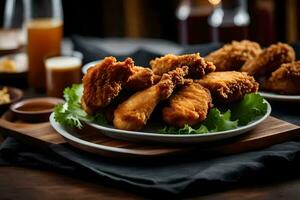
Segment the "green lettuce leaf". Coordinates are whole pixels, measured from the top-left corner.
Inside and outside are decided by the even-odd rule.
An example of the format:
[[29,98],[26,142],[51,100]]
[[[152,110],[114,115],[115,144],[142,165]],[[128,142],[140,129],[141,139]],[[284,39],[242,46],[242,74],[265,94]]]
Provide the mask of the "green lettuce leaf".
[[209,132],[206,126],[202,125],[197,129],[195,129],[188,125],[183,126],[185,127],[179,129],[175,127],[165,127],[163,128],[158,130],[158,133],[163,134],[178,134],[182,135],[193,134],[198,134],[207,133]]
[[202,123],[208,128],[209,131],[213,131],[215,132],[220,131],[224,131],[233,129],[237,128],[238,124],[238,122],[237,120],[233,121],[231,119],[231,112],[232,111],[228,110],[224,113],[221,113],[219,109],[215,108],[212,108],[209,112],[209,113],[206,120]]
[[232,112],[232,117],[233,119],[237,119],[240,126],[242,125],[246,125],[255,120],[256,120],[264,115],[267,111],[267,104],[264,102],[263,97],[256,93],[251,93],[244,96],[243,100],[238,103],[231,108]]
[[259,94],[255,93],[251,93],[244,96],[242,100],[236,104],[230,107],[227,111],[223,113],[217,108],[212,108],[209,112],[207,118],[201,124],[198,128],[194,128],[186,124],[183,128],[167,127],[162,128],[164,129],[159,129],[158,132],[164,134],[200,134],[204,133],[231,130],[236,128],[240,126],[246,125],[255,120],[263,116],[267,111],[267,105]]
[[71,86],[73,87],[69,87],[64,90],[64,97],[66,101],[64,104],[57,105],[54,110],[54,116],[55,120],[61,124],[71,127],[83,128],[83,121],[92,121],[99,124],[105,124],[106,120],[104,114],[100,112],[93,116],[89,115],[82,109],[80,101],[81,97],[83,93],[83,88],[82,84],[75,84]]
[[222,114],[219,110],[218,108],[214,108],[210,110],[206,120],[197,128],[194,128],[186,124],[184,127],[179,129],[174,127],[165,127],[161,129],[158,130],[159,133],[164,134],[201,134],[210,132],[223,131],[233,129],[237,127],[238,125],[237,120],[233,121],[231,121],[230,116],[231,118],[231,114],[230,110]]

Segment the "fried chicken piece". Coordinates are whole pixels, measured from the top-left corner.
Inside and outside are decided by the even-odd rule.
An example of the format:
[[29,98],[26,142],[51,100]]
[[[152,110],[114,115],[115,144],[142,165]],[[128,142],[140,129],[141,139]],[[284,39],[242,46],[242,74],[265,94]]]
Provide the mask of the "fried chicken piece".
[[116,58],[112,57],[106,57],[99,63],[95,65],[95,67],[90,68],[87,73],[83,78],[83,85],[84,89],[83,94],[81,101],[82,106],[85,111],[90,114],[94,113],[95,111],[108,105],[119,93],[124,85],[128,80],[128,79],[133,73],[134,62],[131,58],[127,58],[124,62],[117,62]]
[[154,74],[158,75],[162,75],[162,74],[175,69],[178,67],[187,66],[189,67],[189,73],[188,77],[194,78],[196,79],[200,78],[206,74],[211,72],[215,70],[215,65],[211,62],[206,61],[205,59],[201,57],[199,53],[194,53],[196,54],[177,55],[168,54],[164,56],[150,61],[150,64]]
[[170,99],[170,103],[169,107],[163,108],[162,112],[164,121],[170,125],[178,127],[184,127],[185,124],[191,125],[195,125],[201,122],[206,119],[209,110],[212,106],[212,100],[211,95],[208,89],[204,88],[200,83],[192,82],[188,82],[182,87],[180,89],[177,93],[172,95]]
[[125,84],[124,88],[132,91],[136,91],[144,89],[149,87],[153,85],[154,83],[154,76],[155,76],[152,70],[149,68],[137,66],[134,66],[133,71],[134,71],[133,75],[130,76],[127,83]]
[[229,103],[232,102],[237,101],[243,98],[244,95],[248,93],[257,92],[258,90],[259,85],[252,76],[251,76],[244,72],[228,71],[226,72],[213,72],[203,77],[204,78],[197,81],[197,82],[209,89],[213,97],[217,100],[221,102]]
[[258,43],[247,40],[246,40],[239,41],[233,41],[230,43],[225,45],[221,48],[217,50],[212,52],[207,56],[204,58],[208,61],[209,61],[213,62],[216,67],[216,71],[227,71],[238,70],[243,66],[246,61],[254,59],[254,58],[260,54],[262,50],[261,49],[260,45]]
[[254,76],[268,76],[274,71],[278,68],[282,65],[280,64],[293,62],[295,59],[295,52],[293,48],[287,44],[281,43],[277,43],[279,44],[274,44],[263,50],[264,51],[255,58],[255,59],[247,61],[240,70]]
[[128,99],[122,103],[118,106],[114,113],[114,118],[113,123],[116,128],[126,130],[138,130],[142,129],[147,122],[157,104],[162,100],[169,98],[173,91],[176,85],[183,84],[184,80],[184,76],[188,73],[188,67],[182,67],[164,74],[162,76],[161,80],[155,85],[147,89],[138,92],[133,95]]
[[267,89],[284,94],[300,94],[300,60],[295,62],[283,64],[277,70],[273,72],[271,77],[267,80],[266,85],[266,89]]

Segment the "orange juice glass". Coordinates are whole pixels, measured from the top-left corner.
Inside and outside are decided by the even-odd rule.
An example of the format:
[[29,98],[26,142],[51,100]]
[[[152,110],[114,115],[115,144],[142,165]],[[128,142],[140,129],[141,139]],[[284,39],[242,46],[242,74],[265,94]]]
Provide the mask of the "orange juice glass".
[[49,56],[54,55],[59,55],[61,52],[61,42],[63,34],[63,24],[62,20],[50,18],[36,18],[27,23],[27,32],[28,46],[27,50],[28,56],[28,61],[29,71],[28,76],[29,84],[37,91],[44,91],[46,86],[45,70],[44,59]]

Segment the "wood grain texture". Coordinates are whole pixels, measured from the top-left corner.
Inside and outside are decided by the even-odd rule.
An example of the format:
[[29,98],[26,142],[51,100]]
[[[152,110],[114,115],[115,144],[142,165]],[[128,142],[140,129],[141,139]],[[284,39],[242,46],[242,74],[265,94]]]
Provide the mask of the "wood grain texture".
[[[39,199],[47,200],[60,199],[67,200],[80,199],[84,200],[89,199],[117,200],[121,199],[128,200],[159,199],[173,199],[171,198],[164,198],[161,196],[154,197],[147,194],[141,194],[136,190],[125,190],[108,184],[104,184],[102,180],[94,180],[93,177],[79,176],[69,176],[65,174],[44,170],[32,169],[17,167],[0,167],[0,199],[21,200],[41,200]],[[179,199],[202,200],[238,200],[242,199],[249,200],[268,200],[291,199],[299,199],[300,179],[298,176],[293,179],[267,182],[268,183],[259,183],[248,185],[244,185],[210,194],[204,195],[197,194],[197,190],[188,197]]]
[[139,199],[146,199],[138,195],[119,189],[114,188],[108,185],[103,184],[101,180],[93,180],[93,177],[82,176],[78,175],[78,177],[74,176],[69,176],[62,173],[61,174],[45,170],[23,168],[17,167],[0,167],[0,199],[15,200],[50,200],[61,199],[65,200],[82,199],[111,199],[109,200],[126,199],[130,200]]
[[222,154],[231,154],[268,147],[274,144],[289,140],[300,135],[300,127],[278,119],[273,117],[270,117],[250,132],[237,137],[218,142],[197,144],[193,145],[189,144],[188,146],[180,145],[145,144],[123,141],[114,139],[101,134],[90,127],[85,127],[84,129],[76,131],[76,137],[99,145],[104,150],[99,152],[93,148],[86,147],[77,144],[71,141],[67,141],[52,128],[49,122],[44,123],[30,124],[16,121],[11,113],[7,111],[0,120],[0,128],[1,132],[15,136],[31,144],[43,147],[43,146],[51,144],[62,144],[68,142],[72,145],[85,151],[96,153],[101,155],[113,157],[117,154],[121,157],[128,157],[132,156],[137,157],[157,157],[162,156],[183,154],[196,151],[199,153],[207,155]]

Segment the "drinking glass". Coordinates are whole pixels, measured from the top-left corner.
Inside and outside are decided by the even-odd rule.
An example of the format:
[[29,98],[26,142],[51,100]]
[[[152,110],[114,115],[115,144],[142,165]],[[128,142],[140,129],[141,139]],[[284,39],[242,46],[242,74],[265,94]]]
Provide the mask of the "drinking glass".
[[62,9],[61,0],[24,0],[25,11],[25,15],[27,31],[27,49],[29,69],[28,78],[29,84],[37,91],[45,91],[46,85],[45,70],[44,59],[52,55],[59,55],[61,52],[61,42],[63,34],[63,13]]
[[26,37],[25,33],[24,24],[25,20],[24,5],[22,0],[6,0],[4,4],[3,26],[0,31],[0,55],[15,53],[16,52],[22,50],[26,42]]
[[69,87],[73,85],[71,84],[77,84],[81,83],[81,72],[82,58],[82,54],[78,52],[71,52],[69,53],[64,53],[61,55],[46,58],[45,60],[46,74],[46,82],[47,96],[53,97],[57,97],[62,98],[63,96],[63,92],[66,87]]

